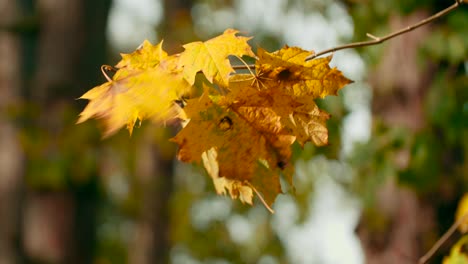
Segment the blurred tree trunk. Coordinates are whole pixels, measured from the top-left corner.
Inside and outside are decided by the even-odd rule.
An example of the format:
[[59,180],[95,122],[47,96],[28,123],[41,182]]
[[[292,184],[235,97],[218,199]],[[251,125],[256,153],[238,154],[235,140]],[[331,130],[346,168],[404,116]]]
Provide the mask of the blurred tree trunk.
[[[418,63],[418,49],[430,32],[430,28],[426,26],[392,40],[387,43],[379,65],[370,76],[372,76],[370,81],[373,88],[373,99],[372,110],[374,118],[381,119],[388,127],[403,127],[415,132],[425,126],[425,120],[422,103],[429,86],[432,69],[428,67],[422,69]],[[366,256],[367,264],[415,263],[423,253],[421,247],[422,235],[433,226],[433,212],[419,200],[415,192],[411,190],[398,185],[394,179],[388,179],[386,183],[377,190],[377,198],[376,207],[386,220],[387,224],[384,230],[376,231],[368,228],[375,219],[364,219],[358,230]],[[406,17],[395,15],[390,18],[390,28],[391,32],[421,20],[429,15],[425,12],[416,12]],[[395,156],[395,164],[400,171],[408,167],[410,160],[410,150],[406,149]]]
[[[136,230],[134,242],[129,254],[130,263],[140,264],[169,263],[169,256],[171,247],[170,234],[170,203],[174,185],[174,167],[175,145],[167,142],[167,138],[173,131],[166,129],[150,127],[144,133],[139,144],[137,156],[138,161],[136,174],[144,193],[142,211],[142,216]],[[181,44],[192,41],[194,37],[193,28],[190,12],[195,1],[189,0],[163,0],[164,14],[163,21],[157,30],[164,41],[164,49],[171,53],[181,51]]]
[[[167,137],[167,128],[148,127],[144,131],[137,144],[137,164],[135,174],[137,178],[143,194],[141,208],[141,216],[137,225],[133,243],[129,249],[129,263],[140,264],[169,263],[169,255],[171,247],[170,234],[170,203],[173,190],[174,180],[174,146],[168,146]],[[157,134],[166,134],[166,137],[158,137]]]
[[20,16],[18,2],[9,0],[0,0],[0,25],[1,29],[0,34],[0,131],[0,238],[0,264],[18,263],[19,219],[19,213],[21,185],[23,180],[23,159],[24,155],[21,148],[18,135],[18,129],[14,123],[12,114],[20,101],[21,73],[20,39],[18,35],[13,32],[8,32],[5,29],[15,24]]
[[[65,156],[53,141],[60,137],[64,126],[62,117],[67,105],[74,103],[76,98],[93,83],[97,83],[97,75],[89,72],[98,72],[99,66],[104,60],[106,47],[105,32],[108,12],[111,0],[99,1],[85,0],[37,0],[35,5],[39,26],[37,38],[27,40],[37,43],[37,49],[31,53],[37,56],[26,58],[25,63],[32,65],[32,82],[25,94],[30,95],[30,102],[39,106],[39,117],[33,125],[45,134],[51,141],[42,155]],[[27,258],[48,263],[92,263],[95,239],[96,179],[83,186],[73,186],[60,190],[36,190],[28,188],[25,195],[23,241]],[[25,46],[35,46],[27,42]]]
[[192,41],[196,38],[193,29],[193,22],[191,16],[191,10],[196,1],[194,0],[164,0],[164,16],[162,22],[158,28],[160,35],[164,40],[164,48],[170,53],[178,52],[182,51],[182,45]]

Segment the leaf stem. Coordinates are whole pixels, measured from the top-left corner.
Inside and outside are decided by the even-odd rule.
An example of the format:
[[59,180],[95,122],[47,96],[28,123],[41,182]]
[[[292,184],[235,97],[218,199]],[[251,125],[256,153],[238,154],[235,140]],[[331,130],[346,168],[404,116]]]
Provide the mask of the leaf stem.
[[434,254],[443,244],[456,230],[467,218],[468,220],[468,213],[466,213],[466,214],[455,222],[432,247],[428,252],[419,259],[418,264],[423,264],[427,262]]
[[449,7],[427,18],[422,20],[417,23],[389,34],[382,37],[378,37],[368,33],[366,35],[373,40],[367,41],[356,42],[339,46],[321,51],[306,58],[306,61],[311,60],[319,56],[340,50],[367,46],[376,45],[384,42],[387,40],[403,34],[411,31],[422,26],[431,22],[445,15],[458,8],[462,4],[464,3],[463,0],[455,0],[455,3]]
[[262,195],[263,194],[260,194],[257,190],[250,182],[246,181],[246,182],[254,191],[257,195],[258,197],[269,212],[273,214],[275,213],[273,209],[267,204]]
[[[247,69],[250,73],[251,75],[255,77],[255,75],[252,71],[254,68],[255,70],[255,65],[248,65],[241,57],[237,56],[236,57],[243,63],[244,69]],[[236,69],[236,66],[233,66],[234,69]]]
[[104,76],[107,80],[107,81],[112,82],[112,79],[107,75],[107,71],[114,71],[115,73],[116,69],[109,65],[102,65],[101,67],[101,71]]

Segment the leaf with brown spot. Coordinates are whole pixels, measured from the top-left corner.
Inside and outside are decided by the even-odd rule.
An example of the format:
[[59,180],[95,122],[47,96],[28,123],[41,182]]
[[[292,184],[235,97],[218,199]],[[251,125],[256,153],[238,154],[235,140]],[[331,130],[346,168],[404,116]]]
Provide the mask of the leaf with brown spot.
[[[205,167],[214,181],[218,191],[223,186],[227,189],[233,198],[237,198],[237,191],[250,186],[254,190],[262,192],[263,197],[268,205],[272,204],[277,195],[281,190],[279,183],[279,162],[284,160],[288,161],[291,155],[290,146],[294,142],[294,137],[290,136],[281,127],[279,119],[269,108],[244,106],[232,104],[222,96],[209,97],[205,92],[200,98],[189,100],[184,110],[190,120],[187,125],[171,140],[179,145],[178,159],[188,162],[200,162],[203,156],[214,152],[210,161],[203,160]],[[255,184],[267,181],[269,189]],[[213,164],[213,156],[216,156],[216,165]],[[270,174],[266,177],[266,170]],[[226,178],[226,180],[219,180],[219,178]]]

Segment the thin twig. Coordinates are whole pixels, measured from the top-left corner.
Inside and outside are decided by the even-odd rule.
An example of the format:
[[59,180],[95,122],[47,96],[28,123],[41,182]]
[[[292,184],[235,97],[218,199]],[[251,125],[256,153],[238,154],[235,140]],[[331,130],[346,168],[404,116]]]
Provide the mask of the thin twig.
[[235,65],[231,67],[235,70],[247,69],[251,70],[249,69],[255,69],[255,65],[251,64],[249,65]]
[[452,225],[443,235],[432,247],[425,255],[420,258],[418,264],[423,264],[427,262],[434,254],[443,244],[456,230],[461,224],[467,220],[468,220],[468,213],[466,213],[466,214],[453,224]]
[[357,42],[339,46],[322,51],[312,55],[306,58],[306,61],[311,60],[319,56],[340,50],[361,47],[374,45],[382,43],[387,40],[403,34],[429,23],[449,13],[459,7],[463,3],[463,0],[456,0],[454,4],[447,8],[417,23],[401,29],[397,31],[382,37],[377,37],[368,33],[367,32],[367,36],[374,40],[367,41]]

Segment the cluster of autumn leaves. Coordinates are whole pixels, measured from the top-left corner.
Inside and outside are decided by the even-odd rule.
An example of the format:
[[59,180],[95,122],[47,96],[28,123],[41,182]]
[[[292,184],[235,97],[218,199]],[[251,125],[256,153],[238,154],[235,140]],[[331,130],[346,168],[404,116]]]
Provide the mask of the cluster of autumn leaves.
[[[338,90],[351,82],[338,70],[329,66],[331,57],[309,59],[313,53],[296,47],[286,47],[272,53],[259,48],[256,56],[248,43],[249,37],[238,36],[236,30],[228,29],[221,35],[205,42],[195,42],[184,45],[185,50],[180,54],[168,55],[162,48],[162,42],[154,46],[146,41],[132,54],[122,54],[122,59],[115,67],[116,72],[111,78],[105,74],[108,81],[84,94],[81,98],[90,100],[81,114],[78,123],[94,117],[103,121],[105,129],[104,135],[109,136],[125,125],[131,133],[135,123],[147,119],[163,125],[173,119],[183,120],[183,129],[171,140],[179,145],[178,159],[185,162],[195,162],[203,164],[214,183],[215,189],[219,194],[228,192],[232,197],[251,204],[255,193],[269,208],[281,190],[280,177],[284,177],[292,186],[291,146],[296,140],[301,146],[310,141],[319,146],[329,143],[326,123],[329,115],[314,103],[314,99],[337,94]],[[236,73],[229,60],[229,56],[241,59],[244,55],[255,58],[255,67],[245,66],[247,73]]]

